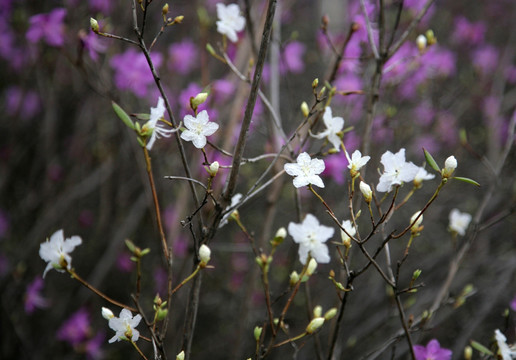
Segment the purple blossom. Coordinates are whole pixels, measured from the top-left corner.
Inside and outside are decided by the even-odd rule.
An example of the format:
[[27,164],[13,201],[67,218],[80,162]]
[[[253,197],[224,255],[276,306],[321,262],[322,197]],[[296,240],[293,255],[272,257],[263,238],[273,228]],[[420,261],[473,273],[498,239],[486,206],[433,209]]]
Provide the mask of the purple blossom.
[[452,355],[452,351],[448,349],[441,348],[439,343],[435,338],[428,343],[426,347],[421,345],[415,345],[413,349],[415,354],[416,360],[450,360]]
[[[128,90],[132,92],[137,96],[142,97],[148,95],[148,86],[155,82],[144,54],[132,48],[122,53],[114,56],[109,63],[115,72],[114,79],[116,86],[121,90]],[[156,68],[160,67],[162,60],[162,55],[158,53],[151,54],[151,58]]]
[[32,314],[36,309],[40,309],[47,308],[50,304],[48,300],[41,296],[41,292],[44,286],[44,282],[42,278],[38,276],[27,286],[25,294],[24,303],[24,309],[27,314]]
[[5,106],[7,115],[17,117],[26,120],[33,118],[41,109],[41,101],[39,96],[34,90],[26,90],[16,86],[10,86],[5,93]]
[[496,68],[498,64],[499,58],[499,53],[497,49],[492,45],[486,44],[476,49],[471,55],[474,66],[484,75],[489,75],[493,73]]
[[304,63],[302,59],[304,54],[306,51],[306,47],[303,43],[296,41],[292,41],[286,45],[283,51],[283,64],[286,70],[290,72],[295,74],[303,72],[305,67]]
[[347,167],[348,163],[345,153],[341,151],[335,154],[330,155],[324,159],[325,163],[325,168],[323,172],[322,171],[322,176],[333,179],[337,184],[341,185],[345,183],[346,174],[348,171]]
[[514,311],[516,311],[516,296],[515,296],[510,303],[510,308]]
[[235,86],[234,82],[224,79],[220,79],[213,82],[213,91],[212,93],[214,97],[214,102],[218,103],[226,101],[233,97],[235,90]]
[[484,41],[484,37],[486,30],[486,25],[482,22],[472,23],[467,20],[464,16],[458,16],[455,20],[454,25],[453,38],[455,42],[473,45],[478,45]]
[[186,39],[180,42],[172,44],[169,48],[168,53],[170,58],[167,64],[169,69],[178,73],[182,75],[186,75],[195,68],[198,64],[198,51],[197,46],[190,40]]
[[430,102],[426,101],[424,101],[419,104],[416,107],[413,111],[415,120],[415,122],[423,126],[427,126],[431,124],[434,118],[436,113]]
[[454,53],[449,50],[442,47],[438,45],[434,45],[421,57],[421,61],[422,65],[425,70],[427,76],[431,78],[438,76],[448,77],[454,75],[456,71],[456,57]]
[[88,340],[84,345],[84,351],[86,354],[86,358],[92,360],[98,360],[102,358],[103,357],[103,353],[101,349],[101,347],[105,341],[106,335],[105,337],[105,333],[101,331],[94,337]]
[[61,326],[58,330],[56,335],[58,340],[62,341],[67,342],[72,346],[76,346],[82,343],[88,339],[91,332],[90,315],[86,308],[81,308],[76,312],[69,317]]
[[34,15],[29,20],[29,28],[26,34],[27,40],[32,43],[36,43],[43,39],[49,46],[59,47],[64,44],[64,26],[63,22],[67,12],[65,8],[57,8],[49,13]]
[[88,53],[89,57],[94,61],[97,61],[99,57],[99,53],[104,53],[107,49],[107,44],[104,38],[101,38],[91,30],[87,33],[83,30],[79,34],[79,38],[84,48]]
[[94,12],[99,12],[105,15],[110,13],[113,7],[114,2],[113,1],[99,0],[89,0],[90,9]]
[[116,260],[116,268],[120,271],[125,273],[129,273],[133,271],[135,267],[135,263],[131,260],[131,256],[128,252],[123,252],[118,255],[118,256]]

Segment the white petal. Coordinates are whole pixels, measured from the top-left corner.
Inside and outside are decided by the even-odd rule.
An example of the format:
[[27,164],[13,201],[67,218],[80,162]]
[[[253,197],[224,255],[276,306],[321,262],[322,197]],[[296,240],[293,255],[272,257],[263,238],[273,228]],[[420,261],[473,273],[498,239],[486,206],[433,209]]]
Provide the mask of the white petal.
[[323,160],[319,159],[312,159],[310,163],[310,168],[312,169],[315,174],[319,174],[323,172],[325,168],[325,164]]
[[303,174],[299,165],[295,163],[288,163],[284,165],[284,168],[287,174],[293,176],[299,176]]
[[195,147],[200,149],[205,147],[207,141],[206,137],[202,135],[197,135],[199,136],[195,136],[192,140],[192,142]]
[[185,115],[183,122],[186,128],[191,130],[197,123],[197,119],[194,117],[190,115]]
[[[304,176],[298,176],[293,179],[293,185],[297,188],[298,188],[309,185],[310,183],[306,177]],[[324,186],[325,185],[321,186],[324,187]]]
[[310,253],[315,260],[319,263],[329,263],[330,259],[328,247],[324,244],[319,243],[314,246],[310,252]]
[[303,237],[304,239],[305,232],[302,225],[291,222],[290,222],[288,226],[288,232],[295,242],[298,243],[302,242]]
[[321,188],[324,188],[325,186],[321,178],[317,175],[313,175],[308,179],[309,183],[310,183]]
[[217,123],[211,122],[209,122],[204,126],[203,131],[203,135],[208,136],[212,135],[213,134],[218,130],[219,126]]

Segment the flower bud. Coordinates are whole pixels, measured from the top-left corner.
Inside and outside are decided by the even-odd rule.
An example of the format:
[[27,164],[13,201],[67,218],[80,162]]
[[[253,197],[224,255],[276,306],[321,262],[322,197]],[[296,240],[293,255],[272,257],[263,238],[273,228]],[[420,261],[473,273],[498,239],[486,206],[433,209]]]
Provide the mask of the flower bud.
[[314,309],[313,311],[314,317],[315,318],[321,317],[322,313],[322,307],[319,305],[317,305]]
[[256,341],[259,341],[260,338],[262,333],[263,328],[259,326],[256,326],[254,329],[254,337]]
[[168,14],[169,10],[169,5],[170,4],[166,3],[165,4],[162,8],[162,13],[164,16]]
[[315,78],[312,83],[312,87],[313,89],[317,88],[319,83],[319,79],[317,78]]
[[308,105],[304,100],[301,105],[301,110],[304,117],[308,117],[309,115],[309,107]]
[[109,309],[104,307],[102,307],[102,311],[101,312],[103,317],[107,320],[108,320],[114,317],[114,316],[113,312]]
[[210,260],[211,252],[210,248],[204,244],[202,245],[201,245],[199,249],[199,253],[200,263],[201,267],[205,267],[209,261]]
[[280,238],[284,239],[287,235],[287,231],[286,231],[285,227],[282,227],[278,229],[275,235],[276,238]]
[[90,18],[90,26],[93,32],[98,34],[99,32],[99,25],[97,20],[93,18]]
[[416,43],[419,51],[422,52],[426,49],[427,43],[427,39],[425,35],[419,35],[416,40]]
[[464,349],[464,359],[467,360],[471,360],[472,358],[473,351],[472,347],[468,345]]
[[182,351],[176,356],[176,360],[184,360],[185,356],[185,355],[184,351]]
[[337,308],[331,308],[324,314],[324,318],[325,320],[329,320],[333,318],[337,315]]
[[[414,213],[410,220],[411,224],[413,223],[412,227],[411,228],[411,232],[412,234],[416,234],[420,232],[422,229],[421,224],[423,220],[423,215],[420,215],[421,213],[421,211],[417,211],[419,212]],[[416,220],[417,217],[417,222]]]
[[323,317],[317,317],[313,319],[306,328],[306,330],[305,330],[307,334],[312,334],[322,326],[325,320]]
[[183,21],[184,17],[183,15],[180,15],[175,17],[173,22],[175,23],[179,23],[179,24]]
[[433,31],[434,30],[428,29],[425,34],[426,36],[428,45],[432,45],[436,43],[437,41],[437,40]]
[[372,191],[370,186],[366,183],[362,181],[361,181],[359,186],[360,188],[360,190],[367,204],[371,203],[372,199]]
[[289,280],[290,286],[294,286],[299,280],[299,276],[297,272],[295,271],[293,271],[290,275],[290,282]]
[[191,97],[190,100],[190,105],[192,109],[192,110],[197,111],[195,110],[199,107],[198,106],[205,102],[208,96],[208,93],[202,92],[193,97]]
[[220,165],[218,161],[214,161],[214,162],[210,164],[209,168],[206,169],[211,177],[215,177],[217,175]]
[[316,260],[312,258],[309,262],[308,265],[306,272],[306,275],[310,276],[314,273],[316,269],[318,264],[317,264]]
[[445,162],[445,166],[442,172],[443,177],[448,178],[452,175],[455,170],[457,166],[457,161],[455,157],[453,156],[451,156],[447,158]]

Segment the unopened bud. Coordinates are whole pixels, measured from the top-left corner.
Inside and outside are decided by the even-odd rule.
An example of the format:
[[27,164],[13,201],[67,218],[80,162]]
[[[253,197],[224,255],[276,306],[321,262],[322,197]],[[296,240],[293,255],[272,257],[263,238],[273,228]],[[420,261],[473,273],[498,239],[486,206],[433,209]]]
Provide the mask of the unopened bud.
[[199,253],[200,263],[201,267],[205,267],[208,263],[210,261],[211,251],[208,246],[207,247],[204,243],[203,245],[201,245],[199,249]]
[[208,93],[201,92],[194,97],[192,97],[190,99],[190,103],[192,110],[196,111],[195,110],[199,107],[198,106],[205,102],[208,96]]
[[317,317],[312,320],[311,321],[305,330],[307,334],[312,334],[322,326],[325,320],[323,317]]
[[468,345],[464,349],[464,359],[466,360],[470,360],[472,359],[473,351],[472,347]]
[[445,166],[443,170],[442,171],[442,176],[446,178],[449,178],[453,173],[457,167],[457,161],[455,157],[453,156],[451,156],[447,158],[445,162]]
[[419,35],[416,40],[416,43],[419,51],[422,52],[426,49],[427,43],[427,39],[425,35]]
[[309,107],[308,105],[304,100],[301,105],[301,110],[304,117],[308,117],[309,115]]
[[162,321],[167,317],[168,313],[168,309],[164,308],[159,308],[156,313],[156,320],[161,321]]
[[321,317],[322,313],[322,307],[319,305],[318,305],[314,308],[313,312],[314,318],[316,318]]
[[433,31],[434,30],[428,29],[425,34],[426,36],[428,45],[432,45],[436,43],[437,41],[437,40]]
[[319,79],[317,78],[315,78],[312,83],[312,88],[314,89],[318,87]]
[[287,235],[287,231],[286,231],[285,227],[282,227],[278,229],[275,235],[276,238],[280,238],[284,239]]
[[102,307],[102,311],[101,312],[103,317],[107,320],[108,320],[114,317],[114,316],[113,312],[109,309],[104,307]]
[[210,164],[209,168],[206,169],[211,177],[215,177],[217,175],[220,165],[218,161],[214,161],[214,162]]
[[414,281],[418,279],[422,272],[422,270],[418,269],[416,269],[413,273],[412,277],[412,281]]
[[169,10],[169,5],[167,2],[162,8],[162,13],[164,16],[168,14]]
[[185,355],[184,351],[182,351],[176,356],[176,360],[184,360],[185,356]]
[[366,183],[362,181],[361,181],[359,186],[362,194],[367,204],[371,203],[372,199],[372,191],[370,186]]
[[262,333],[263,328],[259,326],[256,326],[254,329],[254,337],[256,341],[259,341],[260,338]]
[[331,308],[331,309],[327,311],[324,315],[324,319],[327,320],[329,320],[333,318],[337,315],[337,308]]
[[308,265],[306,272],[306,275],[310,276],[314,273],[316,269],[318,264],[317,264],[316,260],[312,258],[309,262]]
[[90,18],[90,26],[93,32],[98,34],[99,32],[99,25],[97,20],[93,18]]
[[180,24],[183,21],[184,17],[183,15],[179,15],[181,16],[177,16],[175,17],[173,22],[176,23]]
[[289,280],[290,286],[293,286],[298,283],[299,279],[299,276],[297,272],[295,271],[293,271],[290,275],[290,282]]
[[[423,220],[423,215],[419,215],[421,214],[421,211],[418,211],[411,217],[410,222],[414,224],[412,225],[411,229],[411,233],[413,234],[416,234],[420,232],[422,230],[421,225],[421,224]],[[417,222],[416,220],[417,217]]]

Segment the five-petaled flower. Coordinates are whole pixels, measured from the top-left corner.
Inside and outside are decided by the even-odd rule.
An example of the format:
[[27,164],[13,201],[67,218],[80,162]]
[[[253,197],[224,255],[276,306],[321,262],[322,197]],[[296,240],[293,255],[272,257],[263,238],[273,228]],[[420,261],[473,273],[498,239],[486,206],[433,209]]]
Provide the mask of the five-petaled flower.
[[171,133],[175,131],[174,129],[167,129],[163,128],[163,124],[159,120],[164,117],[165,109],[164,101],[162,97],[159,97],[158,103],[155,108],[151,108],[150,119],[143,125],[142,129],[142,133],[150,136],[145,147],[149,150],[151,150],[155,141],[161,137],[169,137]]
[[305,152],[299,154],[296,160],[298,163],[288,163],[284,165],[284,168],[287,173],[288,174],[294,177],[293,184],[297,188],[311,184],[315,185],[319,187],[324,188],[324,184],[322,180],[318,175],[324,171],[325,167],[324,161],[319,159],[311,159],[309,154]]
[[135,342],[139,339],[139,331],[135,329],[141,321],[142,317],[139,313],[133,317],[131,311],[125,308],[121,310],[119,317],[113,317],[109,319],[109,327],[117,333],[108,341],[111,343],[118,341],[125,340]]
[[395,154],[387,150],[381,157],[381,162],[384,166],[384,171],[377,186],[377,191],[382,192],[388,192],[392,191],[394,185],[400,185],[404,182],[413,181],[420,168],[411,162],[405,162],[405,149],[402,148]]
[[195,147],[200,149],[205,147],[207,141],[206,137],[212,135],[216,132],[219,127],[218,123],[210,122],[209,120],[209,116],[206,110],[203,110],[195,117],[188,115],[185,116],[183,121],[185,126],[187,130],[184,130],[181,135],[181,138],[186,141],[191,141]]
[[359,170],[370,160],[370,156],[362,156],[361,152],[359,150],[355,150],[350,158],[349,154],[348,154],[346,150],[345,153],[346,157],[349,163],[348,166],[349,167],[351,176],[354,177],[358,174]]
[[413,349],[415,354],[416,360],[450,360],[452,355],[452,351],[448,349],[441,348],[439,343],[435,338],[428,343],[426,347],[421,345],[415,345]]
[[64,272],[64,268],[71,269],[71,265],[72,259],[70,255],[74,248],[82,243],[80,236],[73,236],[70,238],[65,239],[63,229],[57,231],[45,242],[40,245],[39,255],[43,260],[48,262],[43,274],[43,278],[50,269],[54,268],[60,272]]
[[337,134],[342,131],[344,126],[344,119],[341,117],[332,117],[332,111],[330,107],[326,107],[323,116],[323,121],[326,127],[324,131],[318,134],[312,135],[314,137],[320,139],[327,138],[332,144],[334,148],[338,151],[340,151],[341,137]]
[[449,215],[449,229],[454,233],[464,236],[467,229],[472,218],[471,214],[466,213],[462,213],[457,209],[452,209]]
[[233,4],[225,5],[221,3],[216,4],[218,20],[216,23],[217,25],[217,31],[221,34],[227,36],[229,40],[233,42],[237,42],[238,38],[237,33],[243,30],[245,26],[245,18],[240,15],[240,9],[237,4]]
[[334,229],[327,226],[321,225],[316,217],[308,213],[301,224],[290,222],[288,226],[288,232],[293,238],[294,242],[299,243],[299,256],[301,264],[305,264],[309,255],[319,263],[328,263],[330,260],[329,251],[325,242],[332,237],[334,233]]

